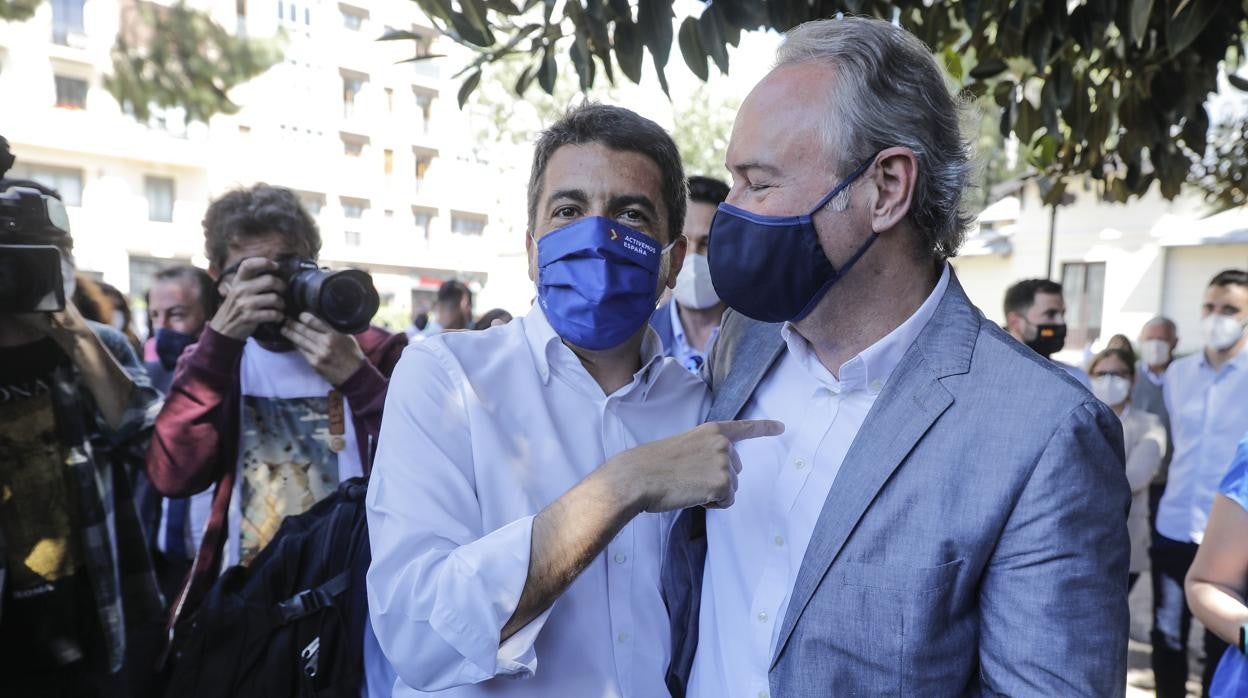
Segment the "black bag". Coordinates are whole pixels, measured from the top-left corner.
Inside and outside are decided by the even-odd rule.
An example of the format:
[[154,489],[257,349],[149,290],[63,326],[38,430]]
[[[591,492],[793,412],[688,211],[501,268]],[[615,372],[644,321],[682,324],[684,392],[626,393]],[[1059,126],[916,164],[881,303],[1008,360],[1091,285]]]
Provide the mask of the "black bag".
[[233,566],[219,578],[185,627],[179,629],[167,695],[173,697],[235,697],[284,698],[288,696],[359,696],[363,678],[363,639],[367,608],[365,576],[371,560],[364,503],[367,479],[355,478],[342,483],[337,490],[303,514],[286,518],[273,539],[248,566]]

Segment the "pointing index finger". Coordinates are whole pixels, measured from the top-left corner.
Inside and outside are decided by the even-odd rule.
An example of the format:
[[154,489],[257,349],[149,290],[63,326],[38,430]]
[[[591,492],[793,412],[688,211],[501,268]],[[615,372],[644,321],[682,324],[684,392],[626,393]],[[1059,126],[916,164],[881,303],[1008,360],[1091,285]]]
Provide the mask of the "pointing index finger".
[[720,433],[734,443],[744,440],[763,437],[783,435],[786,426],[781,422],[773,420],[734,420],[716,423]]

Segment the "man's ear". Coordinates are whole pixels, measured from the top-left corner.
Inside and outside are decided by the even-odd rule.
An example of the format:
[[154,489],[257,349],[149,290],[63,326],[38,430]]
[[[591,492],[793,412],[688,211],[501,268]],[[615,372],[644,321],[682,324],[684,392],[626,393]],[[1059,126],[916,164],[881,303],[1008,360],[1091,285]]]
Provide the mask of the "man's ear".
[[537,270],[536,261],[537,263],[535,242],[531,230],[525,234],[525,242],[526,254],[528,261],[528,274],[531,281],[536,283]]
[[664,283],[667,288],[674,289],[679,273],[683,266],[688,249],[688,238],[683,234],[677,237],[668,253],[669,258],[668,275]]
[[872,180],[876,188],[876,195],[870,212],[873,233],[882,233],[895,227],[905,219],[910,210],[914,190],[917,183],[918,169],[917,159],[910,149],[902,147],[891,147],[881,151],[871,172]]

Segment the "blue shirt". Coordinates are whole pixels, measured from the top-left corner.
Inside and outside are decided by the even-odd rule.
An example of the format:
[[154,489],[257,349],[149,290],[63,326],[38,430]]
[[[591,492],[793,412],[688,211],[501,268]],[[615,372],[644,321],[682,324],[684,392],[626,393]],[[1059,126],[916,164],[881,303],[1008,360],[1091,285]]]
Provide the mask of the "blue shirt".
[[688,343],[679,314],[677,301],[673,300],[669,303],[673,336],[672,345],[669,350],[670,354],[674,359],[688,370],[695,374],[699,373],[706,357],[718,336],[719,326],[713,329],[704,351],[694,348]]
[[1239,444],[1236,454],[1229,470],[1220,484],[1219,492],[1239,505],[1243,509],[1248,510],[1248,434]]
[[1248,351],[1241,351],[1216,371],[1208,362],[1205,353],[1201,352],[1176,360],[1168,369],[1165,377],[1164,396],[1171,423],[1173,454],[1165,492],[1158,508],[1156,530],[1165,537],[1182,542],[1201,542],[1214,496],[1235,456],[1237,442],[1248,430]]

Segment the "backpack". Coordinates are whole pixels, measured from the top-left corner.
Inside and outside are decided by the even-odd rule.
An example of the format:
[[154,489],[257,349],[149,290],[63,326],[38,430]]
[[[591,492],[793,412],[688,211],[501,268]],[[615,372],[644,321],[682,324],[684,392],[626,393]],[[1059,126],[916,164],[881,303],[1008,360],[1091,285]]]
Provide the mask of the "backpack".
[[179,697],[214,697],[359,696],[363,680],[363,641],[367,610],[365,576],[371,559],[364,502],[368,480],[354,477],[303,514],[285,518],[274,538],[248,566],[234,566],[224,572],[186,624],[178,631],[167,695]]

